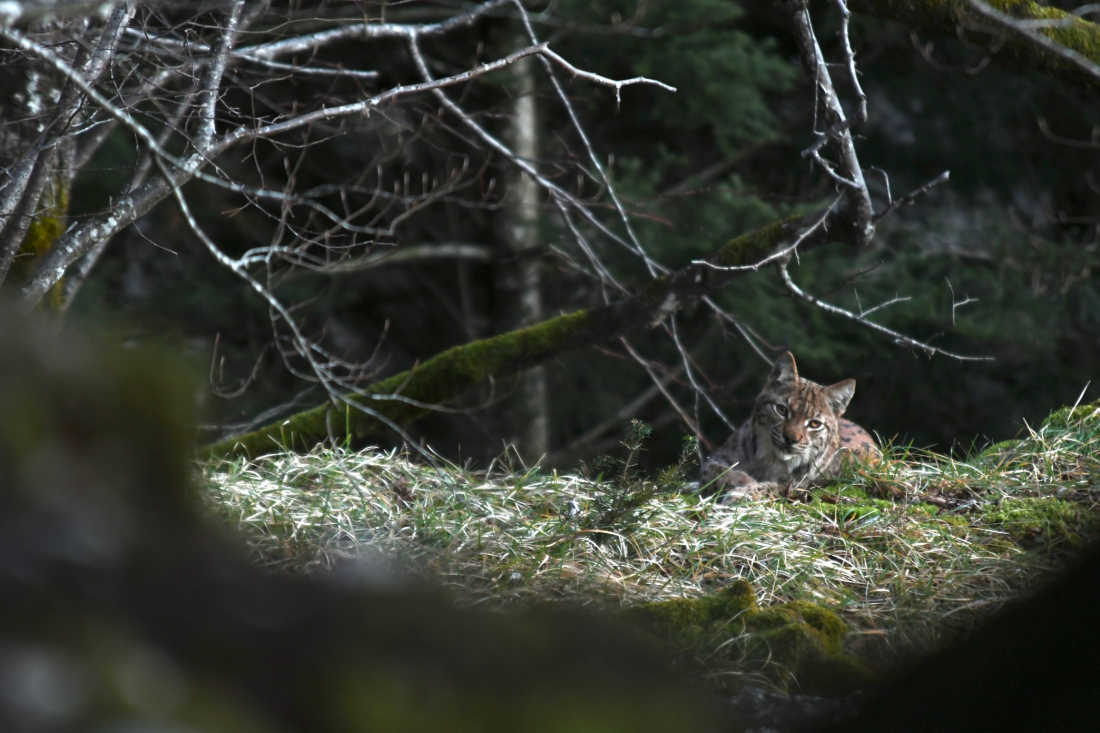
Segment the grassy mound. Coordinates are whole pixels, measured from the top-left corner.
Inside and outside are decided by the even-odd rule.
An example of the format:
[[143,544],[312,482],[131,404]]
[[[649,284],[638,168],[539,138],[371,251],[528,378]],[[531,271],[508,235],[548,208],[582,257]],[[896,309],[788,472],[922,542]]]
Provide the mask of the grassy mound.
[[518,468],[499,462],[484,472],[439,462],[433,466],[398,453],[330,451],[208,463],[203,468],[209,510],[243,533],[257,561],[278,568],[321,573],[340,558],[373,553],[400,561],[451,586],[465,602],[496,604],[562,599],[624,612],[700,664],[707,675],[731,688],[748,681],[784,688],[862,675],[852,655],[875,662],[898,652],[939,642],[1015,595],[1027,582],[1059,565],[1061,556],[1100,536],[1100,403],[1059,411],[1022,440],[998,444],[964,460],[888,446],[883,464],[855,471],[826,487],[726,507],[689,491],[689,467],[684,463],[653,477],[639,476],[633,464],[643,436],[636,431],[627,442],[627,456],[593,477]]

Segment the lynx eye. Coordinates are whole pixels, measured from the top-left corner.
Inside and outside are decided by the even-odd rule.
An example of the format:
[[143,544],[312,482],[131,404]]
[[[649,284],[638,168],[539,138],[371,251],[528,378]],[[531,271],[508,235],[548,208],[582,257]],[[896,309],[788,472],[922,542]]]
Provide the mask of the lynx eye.
[[821,420],[813,419],[807,422],[807,427],[812,430],[819,430],[824,426]]
[[777,403],[773,403],[773,407],[775,411],[780,417],[786,417],[790,414],[788,408],[783,405]]

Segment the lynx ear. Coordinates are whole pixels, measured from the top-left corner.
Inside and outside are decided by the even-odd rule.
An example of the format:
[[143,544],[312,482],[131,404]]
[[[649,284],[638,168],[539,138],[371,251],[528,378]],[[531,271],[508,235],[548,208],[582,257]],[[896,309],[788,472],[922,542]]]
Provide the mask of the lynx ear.
[[788,351],[781,355],[775,362],[768,378],[768,382],[789,383],[798,383],[798,376],[796,364],[793,355]]
[[844,413],[854,393],[856,384],[855,380],[849,379],[837,383],[828,387],[824,388],[825,395],[836,416],[839,417]]

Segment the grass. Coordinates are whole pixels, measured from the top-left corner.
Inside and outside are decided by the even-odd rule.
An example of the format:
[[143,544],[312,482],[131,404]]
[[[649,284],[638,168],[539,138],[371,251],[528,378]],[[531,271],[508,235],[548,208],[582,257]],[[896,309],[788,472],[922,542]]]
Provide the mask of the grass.
[[[1017,594],[1021,588],[1059,565],[1065,555],[1100,535],[1100,404],[1059,411],[1021,440],[997,444],[963,460],[891,445],[881,465],[857,470],[825,488],[727,506],[691,492],[686,483],[690,468],[685,462],[651,478],[638,474],[635,458],[645,434],[632,429],[624,459],[605,463],[585,475],[525,469],[503,459],[484,472],[438,461],[435,467],[399,452],[327,450],[203,464],[206,503],[218,518],[241,531],[256,561],[277,569],[324,573],[340,559],[378,552],[451,586],[465,603],[500,605],[539,600],[561,600],[612,609],[686,598],[708,598],[741,579],[751,584],[760,607],[809,601],[836,611],[848,624],[845,650],[875,661],[940,641]],[[710,674],[728,679],[755,673],[735,657],[694,650]]]

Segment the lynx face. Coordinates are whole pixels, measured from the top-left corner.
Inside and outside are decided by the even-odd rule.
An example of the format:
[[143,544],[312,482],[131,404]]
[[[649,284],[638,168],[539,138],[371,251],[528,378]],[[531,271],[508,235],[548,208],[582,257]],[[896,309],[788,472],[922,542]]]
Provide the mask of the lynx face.
[[854,392],[854,380],[847,380],[828,387],[823,387],[809,380],[799,378],[792,357],[788,353],[778,360],[766,384],[756,401],[752,418],[752,426],[757,439],[757,458],[765,460],[770,457],[781,461],[790,472],[811,464],[822,466],[830,459],[837,446],[838,422]]
[[852,458],[865,462],[875,462],[880,455],[872,437],[859,426],[841,418],[854,393],[855,381],[847,380],[825,387],[798,376],[793,356],[788,352],[777,360],[763,389],[756,400],[752,416],[731,435],[728,441],[705,461],[700,473],[704,490],[724,492],[723,503],[754,497],[771,490],[806,486],[838,474],[845,460]]

